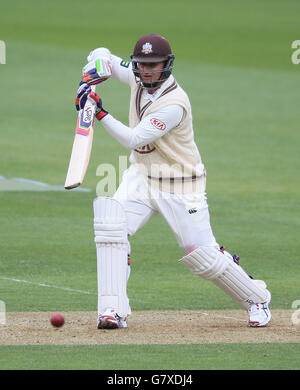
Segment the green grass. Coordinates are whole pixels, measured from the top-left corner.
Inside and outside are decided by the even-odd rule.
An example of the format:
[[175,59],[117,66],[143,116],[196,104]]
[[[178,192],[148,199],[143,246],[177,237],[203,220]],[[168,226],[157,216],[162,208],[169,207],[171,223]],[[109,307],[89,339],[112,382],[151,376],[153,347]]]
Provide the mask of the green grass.
[[[265,279],[272,293],[272,308],[290,309],[293,301],[299,299],[299,194],[299,109],[300,67],[291,63],[291,43],[299,38],[299,22],[300,2],[292,0],[201,1],[155,0],[150,3],[113,1],[110,5],[92,1],[67,0],[46,2],[18,0],[1,4],[0,19],[0,40],[5,41],[7,53],[6,65],[0,65],[1,110],[0,123],[0,176],[25,178],[57,185],[64,184],[74,134],[76,117],[73,100],[89,50],[102,46],[110,48],[112,52],[128,59],[138,38],[150,32],[161,33],[169,39],[176,57],[174,75],[189,95],[193,110],[195,138],[208,172],[207,192],[213,230],[219,243],[240,255],[242,264],[248,272],[257,278]],[[0,300],[4,300],[8,311],[44,311],[95,310],[97,305],[96,284],[96,252],[93,240],[92,203],[99,179],[96,174],[98,164],[111,163],[118,169],[119,156],[130,155],[97,122],[92,155],[84,186],[93,190],[89,193],[63,192],[0,192],[0,276],[25,280],[36,284],[28,284],[0,279]],[[128,288],[133,310],[194,309],[235,309],[236,304],[210,283],[194,276],[177,261],[183,255],[167,225],[159,215],[132,238],[132,271]],[[291,344],[242,345],[147,346],[117,346],[126,363],[113,361],[124,368],[205,369],[221,368],[228,369],[299,369],[296,346]],[[102,368],[101,355],[109,350],[110,346],[22,347],[0,347],[0,368],[33,368],[38,360],[40,368],[47,368],[46,362],[49,357],[52,368]],[[112,80],[101,85],[100,91],[106,109],[124,123],[128,123],[129,89]],[[85,294],[41,287],[38,283],[89,291]],[[108,360],[107,367],[115,368]]]
[[234,370],[238,369],[245,370],[299,370],[299,346],[295,344],[274,344],[252,344],[174,345],[121,345],[113,347],[109,345],[97,346],[4,346],[0,347],[0,367],[4,370],[12,369],[27,370],[37,369],[44,370]]
[[[9,311],[38,310],[94,310],[96,303],[96,255],[93,240],[92,213],[92,194],[39,192],[19,193],[10,193],[0,192],[1,203],[7,205],[3,211],[1,254],[1,274],[7,277],[27,280],[33,282],[90,291],[95,294],[83,295],[2,280],[0,286],[0,298],[5,301]],[[272,307],[277,308],[291,308],[291,303],[297,298],[298,288],[298,277],[297,246],[292,246],[293,236],[288,237],[289,228],[293,227],[296,233],[298,221],[294,213],[297,203],[292,197],[290,201],[292,208],[281,207],[282,202],[281,197],[272,199],[272,205],[279,210],[278,214],[272,215],[272,210],[266,210],[267,205],[258,197],[253,198],[232,196],[236,212],[233,225],[230,212],[222,213],[226,200],[212,208],[212,225],[216,227],[217,237],[223,235],[225,243],[231,243],[231,251],[239,250],[243,264],[249,273],[267,281],[273,294]],[[132,238],[132,272],[129,285],[132,306],[134,310],[157,309],[219,309],[221,300],[223,309],[237,308],[235,303],[212,284],[193,275],[177,261],[183,255],[167,225],[160,217],[156,217],[145,227]],[[289,225],[277,227],[276,220],[283,212]],[[284,281],[288,289],[282,288],[281,269],[284,263]],[[275,245],[285,234],[286,240],[279,247]],[[279,258],[284,258],[288,252],[289,262],[280,262]],[[239,228],[226,232],[226,227],[231,225]],[[246,200],[253,206],[245,209]],[[249,245],[249,239],[257,245]],[[25,291],[24,299],[20,299]],[[265,252],[262,259],[261,252]]]
[[[33,282],[90,291],[95,294],[83,295],[2,280],[0,286],[0,298],[6,302],[8,311],[39,310],[94,310],[96,303],[96,252],[93,240],[92,211],[93,194],[88,193],[18,192],[12,193],[0,192],[0,200],[5,206],[1,228],[1,274],[7,277],[27,280]],[[273,294],[272,308],[290,308],[298,293],[298,252],[296,232],[299,222],[295,213],[299,205],[294,197],[290,195],[288,205],[283,204],[287,199],[280,194],[266,199],[261,195],[240,195],[232,194],[229,201],[228,196],[212,199],[212,222],[216,236],[222,238],[221,243],[225,243],[232,252],[239,252],[244,267],[252,275],[266,280]],[[133,310],[158,309],[219,309],[221,301],[224,309],[237,308],[235,303],[212,284],[193,275],[178,262],[182,254],[169,228],[159,215],[132,238],[132,272],[128,287]],[[230,211],[232,201],[235,206],[235,216]],[[284,266],[284,282],[280,275]],[[23,299],[19,299],[23,292],[26,292]]]
[[152,32],[158,32],[170,39],[178,58],[185,58],[189,61],[198,61],[202,63],[259,67],[271,69],[294,69],[290,64],[291,42],[298,39],[298,25],[299,3],[295,0],[288,0],[283,3],[279,0],[246,0],[241,3],[236,0],[228,0],[225,5],[221,0],[205,1],[188,0],[183,4],[178,0],[153,1],[149,4],[142,4],[136,0],[130,0],[125,4],[118,0],[104,7],[92,0],[87,0],[84,4],[79,0],[52,1],[48,3],[29,0],[25,3],[19,0],[13,3],[7,2],[1,5],[1,40],[26,42],[45,45],[45,49],[54,51],[58,48],[86,50],[101,45],[110,47],[115,51],[128,55],[133,51],[134,44],[140,36]]

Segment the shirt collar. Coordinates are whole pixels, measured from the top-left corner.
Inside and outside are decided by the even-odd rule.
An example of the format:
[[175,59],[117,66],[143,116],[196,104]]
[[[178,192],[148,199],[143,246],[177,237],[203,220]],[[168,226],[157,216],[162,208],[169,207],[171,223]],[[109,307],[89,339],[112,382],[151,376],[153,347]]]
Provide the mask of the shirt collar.
[[157,100],[164,91],[168,88],[171,83],[173,83],[174,79],[173,75],[170,75],[167,80],[163,82],[159,88],[153,93],[155,94],[149,94],[147,91],[145,96],[147,100],[151,100],[153,102]]

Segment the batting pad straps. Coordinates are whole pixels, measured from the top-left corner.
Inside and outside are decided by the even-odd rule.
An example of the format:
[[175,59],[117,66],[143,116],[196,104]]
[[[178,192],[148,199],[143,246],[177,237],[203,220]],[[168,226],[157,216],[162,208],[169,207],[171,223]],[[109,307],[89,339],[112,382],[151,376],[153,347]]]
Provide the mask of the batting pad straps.
[[226,293],[230,296],[241,306],[247,310],[249,308],[249,304],[265,302],[268,298],[268,293],[264,282],[251,279],[245,271],[237,264],[233,260],[232,256],[227,252],[222,253],[217,247],[208,247],[202,246],[182,258],[179,261],[190,269],[195,274],[205,279],[212,281]]
[[121,204],[112,198],[99,197],[94,200],[94,224],[95,240],[97,252],[97,269],[98,291],[98,315],[103,314],[109,308],[115,309],[118,315],[125,318],[130,312],[129,301],[127,295],[128,261],[128,247],[126,215],[124,210]]

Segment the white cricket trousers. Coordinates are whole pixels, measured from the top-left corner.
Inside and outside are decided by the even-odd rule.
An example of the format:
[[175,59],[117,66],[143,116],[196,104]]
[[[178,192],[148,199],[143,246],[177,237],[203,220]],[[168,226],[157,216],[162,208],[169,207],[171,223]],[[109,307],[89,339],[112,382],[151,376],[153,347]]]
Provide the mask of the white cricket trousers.
[[157,214],[161,214],[168,224],[173,232],[179,245],[186,254],[202,246],[216,246],[217,244],[211,228],[207,200],[205,192],[200,193],[182,194],[172,194],[160,191],[149,185],[145,177],[132,165],[125,171],[120,185],[113,197],[123,205],[127,217],[128,229],[128,235],[132,236],[152,218]]

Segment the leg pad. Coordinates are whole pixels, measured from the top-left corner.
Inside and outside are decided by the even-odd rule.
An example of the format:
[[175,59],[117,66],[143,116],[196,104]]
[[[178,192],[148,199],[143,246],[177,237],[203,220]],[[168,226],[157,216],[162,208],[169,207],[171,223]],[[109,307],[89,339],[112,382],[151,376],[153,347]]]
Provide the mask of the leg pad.
[[109,308],[114,309],[120,317],[126,317],[131,312],[127,295],[128,263],[128,251],[129,245],[127,235],[126,215],[121,204],[112,198],[97,197],[94,201],[94,225],[95,239],[97,254],[97,269],[98,291],[98,315],[102,314]]
[[264,303],[268,298],[268,292],[266,289],[266,285],[263,281],[253,280],[248,275],[242,268],[242,267],[234,262],[232,256],[226,251],[222,252],[216,247],[208,247],[202,246],[182,258],[179,261],[190,269],[195,274],[213,282],[236,301],[241,306],[247,310],[252,303]]

